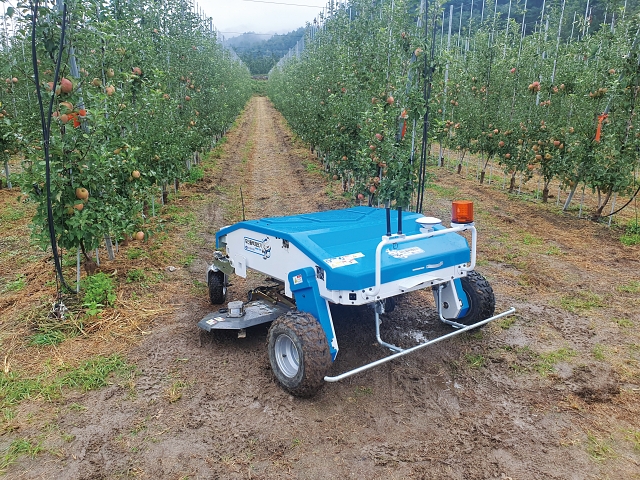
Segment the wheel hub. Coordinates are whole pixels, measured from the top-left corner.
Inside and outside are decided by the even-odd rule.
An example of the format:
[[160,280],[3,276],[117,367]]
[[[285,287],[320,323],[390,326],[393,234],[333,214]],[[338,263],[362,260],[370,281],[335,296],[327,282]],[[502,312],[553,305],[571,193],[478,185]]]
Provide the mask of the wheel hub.
[[276,340],[274,347],[275,358],[279,369],[286,377],[291,378],[295,376],[298,372],[300,367],[300,359],[298,350],[292,339],[287,334],[281,334]]

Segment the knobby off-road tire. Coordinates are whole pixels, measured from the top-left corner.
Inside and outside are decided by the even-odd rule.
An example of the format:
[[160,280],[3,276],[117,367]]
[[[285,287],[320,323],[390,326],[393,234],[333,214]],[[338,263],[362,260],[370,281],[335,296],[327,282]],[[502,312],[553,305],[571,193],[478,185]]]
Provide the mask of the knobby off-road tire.
[[297,311],[291,311],[280,317],[273,322],[268,333],[268,351],[269,359],[275,378],[284,389],[293,395],[300,397],[311,397],[324,385],[324,377],[328,372],[332,362],[330,352],[325,333],[318,321],[310,314]]
[[215,305],[224,304],[226,297],[226,291],[227,291],[224,272],[220,271],[215,272],[209,272],[208,282],[209,298],[211,303]]
[[469,310],[465,316],[455,320],[455,322],[466,325],[470,325],[486,319],[494,315],[495,307],[495,297],[492,288],[487,280],[479,273],[475,271],[470,271],[466,277],[461,278],[462,287],[467,297],[469,304]]

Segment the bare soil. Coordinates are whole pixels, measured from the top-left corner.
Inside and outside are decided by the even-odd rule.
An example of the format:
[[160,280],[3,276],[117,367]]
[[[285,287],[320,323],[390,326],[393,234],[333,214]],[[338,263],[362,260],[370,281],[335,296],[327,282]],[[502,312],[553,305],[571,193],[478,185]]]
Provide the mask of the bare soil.
[[[267,358],[265,325],[249,329],[246,338],[201,333],[195,323],[212,310],[201,284],[184,292],[168,284],[170,295],[158,296],[158,308],[175,312],[154,317],[141,328],[143,334],[119,348],[138,371],[129,381],[114,378],[112,386],[86,393],[71,391],[54,403],[39,399],[22,401],[13,427],[0,433],[0,450],[17,438],[41,438],[44,451],[34,457],[22,456],[6,470],[7,479],[203,478],[558,479],[640,479],[640,283],[640,248],[621,245],[612,229],[560,214],[551,207],[508,196],[490,185],[480,186],[445,170],[433,170],[436,186],[426,194],[425,214],[448,220],[450,199],[474,199],[479,233],[478,269],[492,284],[500,311],[515,305],[518,315],[491,324],[479,332],[464,334],[338,383],[326,384],[316,397],[302,400],[286,394],[274,381]],[[196,278],[203,282],[217,228],[243,218],[254,218],[344,207],[347,201],[336,192],[340,185],[323,178],[319,162],[292,136],[267,98],[254,97],[229,135],[223,156],[196,189],[202,200],[192,204],[200,224],[198,242],[183,240],[197,260],[173,273],[186,286]],[[336,374],[389,354],[375,342],[373,313],[368,308],[334,308],[333,313],[340,351],[331,371]],[[452,331],[437,320],[429,291],[402,297],[395,311],[384,317],[382,337],[405,346]],[[248,289],[262,282],[258,274],[234,280],[227,299],[243,299]]]

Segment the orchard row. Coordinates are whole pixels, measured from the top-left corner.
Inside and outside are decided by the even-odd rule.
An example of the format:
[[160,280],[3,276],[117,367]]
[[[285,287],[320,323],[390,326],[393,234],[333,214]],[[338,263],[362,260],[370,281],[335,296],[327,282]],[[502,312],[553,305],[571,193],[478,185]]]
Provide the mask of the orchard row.
[[[640,125],[636,117],[640,99],[640,45],[638,27],[640,17],[629,15],[613,24],[583,28],[579,42],[567,14],[562,9],[563,2],[549,2],[540,19],[511,19],[505,29],[497,32],[495,19],[487,16],[477,30],[460,35],[442,36],[442,10],[416,11],[415,2],[407,0],[373,2],[353,0],[326,19],[321,27],[310,26],[302,55],[293,55],[270,72],[269,94],[297,132],[326,155],[327,166],[336,179],[341,177],[344,187],[359,198],[369,197],[370,201],[393,201],[406,206],[416,194],[423,131],[427,131],[426,141],[459,151],[462,160],[467,153],[482,156],[484,165],[497,161],[511,178],[512,190],[518,174],[530,179],[535,173],[543,178],[543,202],[547,199],[550,181],[559,180],[573,191],[581,183],[596,192],[599,200],[595,215],[599,217],[613,193],[629,194],[637,188],[635,177],[639,167]],[[535,21],[538,26],[533,34],[525,35],[525,23]],[[419,23],[427,21],[427,35]]]
[[[246,67],[217,41],[210,22],[192,12],[189,3],[179,0],[112,2],[65,1],[66,14],[50,2],[40,5],[35,20],[33,3],[8,10],[14,30],[4,34],[5,49],[0,50],[0,154],[6,162],[9,155],[19,154],[24,157],[20,179],[22,189],[38,206],[33,230],[43,247],[50,244],[47,219],[47,183],[45,149],[48,154],[53,222],[58,245],[66,249],[87,251],[98,246],[105,236],[118,240],[141,230],[144,222],[143,211],[151,196],[161,188],[166,192],[167,183],[186,179],[194,152],[210,147],[213,139],[222,134],[238,114],[251,94],[251,79]],[[42,97],[45,123],[50,122],[48,145],[44,142],[38,94]],[[31,52],[33,41],[35,46],[35,68]]]

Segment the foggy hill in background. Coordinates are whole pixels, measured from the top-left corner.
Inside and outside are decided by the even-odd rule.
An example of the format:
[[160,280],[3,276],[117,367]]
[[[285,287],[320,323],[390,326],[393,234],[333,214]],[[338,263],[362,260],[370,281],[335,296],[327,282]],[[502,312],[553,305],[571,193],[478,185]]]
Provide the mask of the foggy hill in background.
[[305,28],[302,27],[294,31],[281,35],[274,35],[266,40],[264,35],[259,35],[252,32],[245,33],[239,36],[229,39],[225,43],[233,48],[237,54],[248,67],[252,75],[266,75],[275,64],[304,36]]

